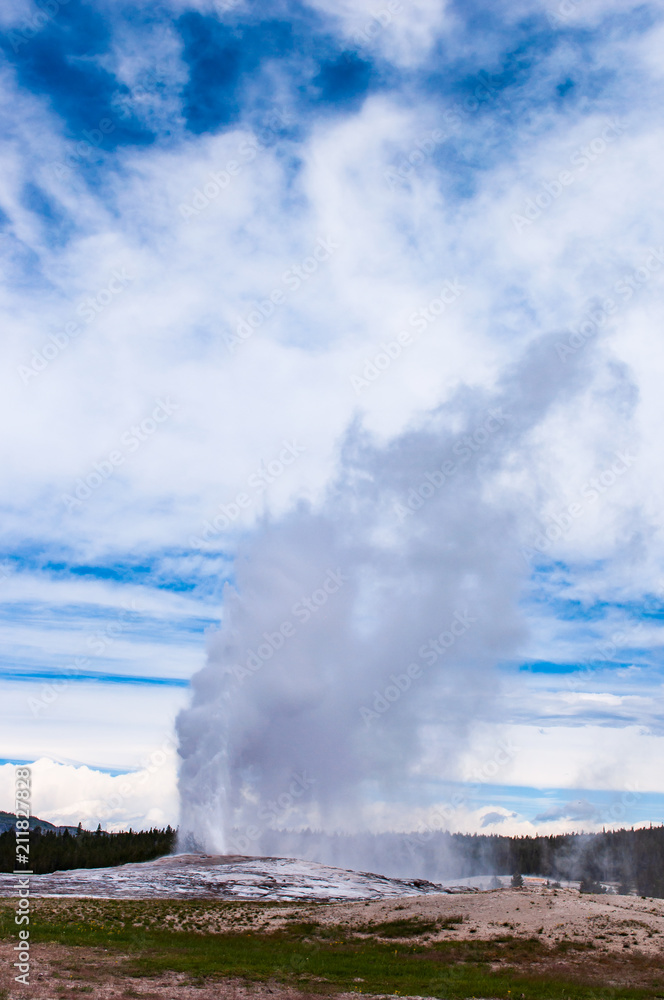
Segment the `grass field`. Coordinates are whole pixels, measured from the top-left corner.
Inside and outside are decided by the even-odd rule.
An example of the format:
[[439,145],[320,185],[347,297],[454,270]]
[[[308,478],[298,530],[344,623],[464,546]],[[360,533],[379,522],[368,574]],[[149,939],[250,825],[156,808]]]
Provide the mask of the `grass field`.
[[[482,997],[536,1000],[590,1000],[664,997],[664,974],[659,961],[636,954],[607,956],[588,943],[564,942],[552,947],[535,937],[516,937],[506,934],[487,941],[464,938],[461,916],[447,916],[446,926],[460,930],[459,940],[432,941],[428,938],[440,928],[435,921],[410,918],[348,927],[316,921],[317,905],[222,902],[213,901],[41,899],[33,901],[32,943],[52,942],[67,946],[70,967],[76,970],[78,957],[93,948],[118,953],[117,969],[136,978],[157,976],[167,970],[182,973],[196,983],[231,977],[253,982],[283,983],[312,992],[329,993],[340,991],[459,998]],[[7,940],[15,933],[13,904],[8,899],[0,904],[0,934]],[[65,996],[68,987],[62,985],[54,991]]]

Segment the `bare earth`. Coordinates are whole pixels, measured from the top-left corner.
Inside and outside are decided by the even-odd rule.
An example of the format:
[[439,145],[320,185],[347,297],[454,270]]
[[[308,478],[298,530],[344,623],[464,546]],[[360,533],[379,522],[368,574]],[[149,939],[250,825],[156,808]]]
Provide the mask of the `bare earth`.
[[[60,945],[37,945],[33,948],[29,988],[15,984],[7,970],[12,966],[11,945],[1,942],[0,947],[0,961],[2,965],[0,988],[9,989],[8,1000],[48,1000],[91,997],[95,1000],[130,1000],[241,1000],[303,1000],[314,999],[314,995],[280,986],[258,985],[254,987],[232,980],[202,986],[190,984],[186,975],[172,973],[141,979],[119,974],[116,967],[124,957],[97,949],[81,949],[74,967],[70,950]],[[322,1000],[319,993],[314,1000]]]
[[507,933],[523,937],[537,936],[549,945],[563,940],[593,941],[604,949],[622,952],[626,943],[648,956],[664,952],[664,899],[609,895],[580,895],[577,890],[538,887],[519,890],[505,889],[466,895],[434,895],[360,904],[336,904],[316,909],[316,919],[320,922],[372,922],[415,916],[425,919],[460,914],[465,918],[458,930],[448,929],[431,936],[430,940],[490,939]]
[[[247,901],[247,912],[253,914],[255,931],[264,926],[274,930],[294,917],[353,927],[416,916],[425,919],[463,916],[463,922],[421,939],[423,943],[434,941],[489,940],[506,935],[527,938],[535,936],[550,946],[564,940],[595,942],[593,961],[619,971],[627,956],[660,966],[664,955],[664,900],[621,896],[580,895],[577,890],[532,885],[521,890],[504,889],[487,892],[452,895],[435,894],[367,901],[289,904]],[[97,998],[135,998],[139,1000],[260,1000],[301,1000],[309,995],[277,984],[249,986],[236,980],[192,986],[184,975],[170,973],[147,979],[127,976],[119,970],[125,956],[102,949],[68,949],[59,945],[35,945],[32,949],[31,985],[27,989],[12,982],[12,943],[2,942],[0,946],[0,995],[27,1000],[61,1000],[86,996]],[[38,908],[51,912],[62,909],[84,912],[98,903],[93,899],[53,898],[36,901]],[[226,922],[215,906],[206,916],[203,906],[199,914],[208,917],[201,930],[237,930],[238,911],[234,908],[235,925]],[[178,899],[174,901],[173,920],[159,916],[172,926],[177,926]],[[630,985],[628,968],[624,985]]]

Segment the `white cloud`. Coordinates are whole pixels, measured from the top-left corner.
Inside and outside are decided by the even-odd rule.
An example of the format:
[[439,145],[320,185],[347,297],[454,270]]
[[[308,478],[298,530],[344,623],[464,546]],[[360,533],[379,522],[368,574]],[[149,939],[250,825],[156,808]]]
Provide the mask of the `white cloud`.
[[[600,789],[605,790],[626,789],[635,793],[664,792],[664,781],[660,764],[664,750],[664,736],[653,734],[640,725],[613,727],[588,724],[575,726],[495,725],[484,724],[473,745],[463,754],[459,769],[459,779],[540,788]],[[428,758],[425,773],[434,774],[441,763],[441,752],[432,750]],[[515,751],[499,758],[495,755],[502,742]],[[492,760],[499,760],[498,767],[486,766]]]
[[415,67],[429,55],[441,32],[446,29],[448,20],[448,3],[442,0],[363,0],[308,0],[308,6],[327,15],[337,24],[341,37],[354,49],[358,49],[362,55],[374,58],[380,56],[399,66]]
[[175,716],[186,702],[186,689],[168,687],[74,682],[63,686],[48,681],[18,682],[5,680],[2,713],[2,741],[0,745],[0,758],[7,760],[32,760],[42,756],[75,763],[86,763],[93,767],[120,770],[140,767],[143,759],[172,737]]
[[[77,766],[60,763],[44,757],[31,762],[31,811],[33,815],[56,825],[77,825],[81,821],[85,829],[94,829],[99,823],[107,830],[142,829],[177,824],[177,798],[175,776],[175,746],[173,740],[166,738],[146,755],[146,765],[133,773],[112,775],[84,765]],[[11,764],[0,765],[0,799],[6,811],[13,811],[15,780],[15,767]]]

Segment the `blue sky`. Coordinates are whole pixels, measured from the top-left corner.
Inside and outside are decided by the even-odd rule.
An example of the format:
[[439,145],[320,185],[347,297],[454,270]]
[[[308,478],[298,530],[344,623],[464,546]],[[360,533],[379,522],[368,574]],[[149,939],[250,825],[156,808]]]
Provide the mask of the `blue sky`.
[[[522,832],[601,827],[616,800],[625,803],[625,822],[662,822],[662,619],[664,604],[661,447],[662,193],[660,189],[663,13],[659,4],[589,0],[501,3],[415,0],[411,3],[167,0],[163,4],[8,0],[0,13],[2,124],[0,215],[3,333],[0,603],[3,761],[41,760],[36,806],[50,820],[121,825],[178,821],[174,717],[189,703],[189,680],[211,662],[244,553],[259,551],[266,524],[283,524],[302,503],[323,510],[331,488],[350,489],[339,473],[358,427],[387,467],[398,460],[405,504],[424,467],[410,447],[433,412],[458,436],[497,392],[521,424],[518,439],[497,434],[472,468],[497,527],[485,526],[488,551],[509,521],[511,554],[486,565],[488,604],[509,593],[509,610],[496,613],[488,700],[474,705],[452,752],[434,715],[421,718],[421,753],[411,763],[412,815],[423,819],[507,738],[523,749],[458,810],[458,828]],[[547,343],[547,362],[538,378],[513,374],[530,347]],[[400,823],[402,801],[372,805],[374,828]],[[11,766],[0,765],[3,809],[11,802]],[[391,502],[376,537],[400,524]],[[509,618],[509,641],[497,625]]]

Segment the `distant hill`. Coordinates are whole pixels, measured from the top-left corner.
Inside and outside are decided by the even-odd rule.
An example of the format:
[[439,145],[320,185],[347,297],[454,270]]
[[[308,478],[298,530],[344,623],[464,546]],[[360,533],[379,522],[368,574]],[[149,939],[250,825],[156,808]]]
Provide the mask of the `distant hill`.
[[[56,832],[61,834],[66,830],[71,834],[76,834],[78,828],[74,826],[56,826],[48,822],[33,816],[29,818],[30,829],[33,830],[38,827],[45,831]],[[15,814],[3,811],[0,811],[0,834],[13,830],[16,820]]]

